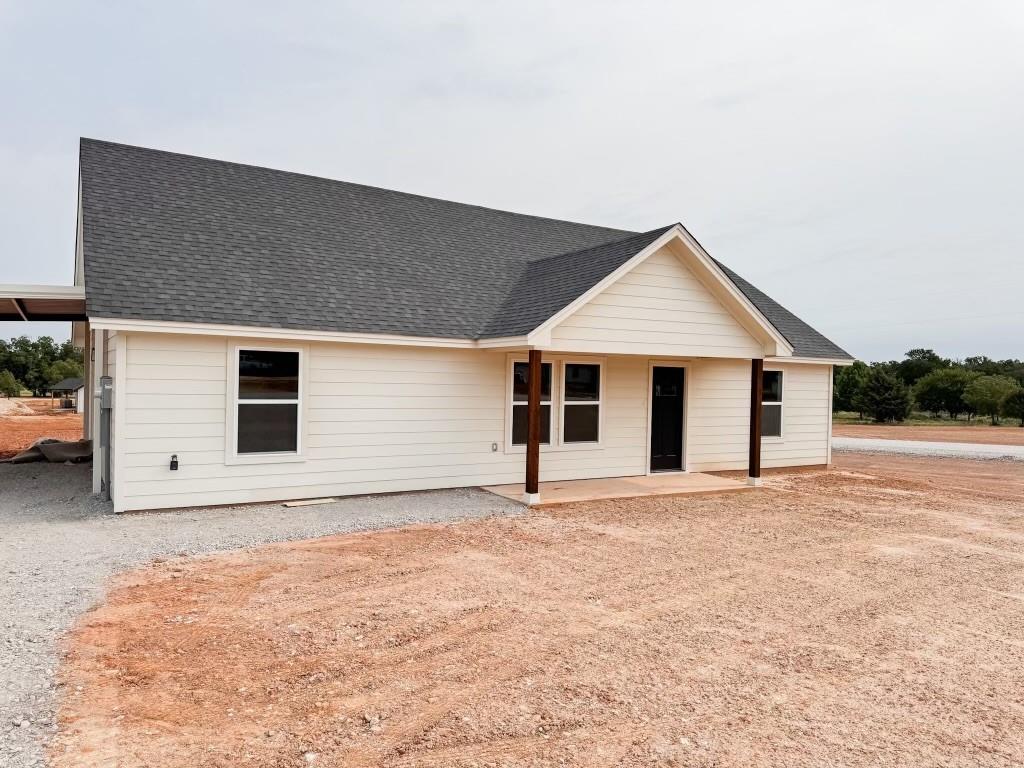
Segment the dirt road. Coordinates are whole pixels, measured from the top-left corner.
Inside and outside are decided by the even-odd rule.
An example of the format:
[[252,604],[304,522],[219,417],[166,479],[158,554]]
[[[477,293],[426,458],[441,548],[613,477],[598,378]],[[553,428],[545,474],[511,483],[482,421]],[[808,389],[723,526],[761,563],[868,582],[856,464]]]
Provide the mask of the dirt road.
[[1024,758],[1024,495],[1019,464],[840,455],[840,471],[769,476],[761,493],[579,504],[513,518],[340,536],[216,557],[159,563],[121,578],[106,603],[84,618],[68,643],[61,731],[53,750],[56,766],[608,766],[1020,765]]
[[1013,426],[924,426],[833,424],[833,436],[844,437],[970,443],[997,445],[1011,445],[1024,446],[1024,428]]

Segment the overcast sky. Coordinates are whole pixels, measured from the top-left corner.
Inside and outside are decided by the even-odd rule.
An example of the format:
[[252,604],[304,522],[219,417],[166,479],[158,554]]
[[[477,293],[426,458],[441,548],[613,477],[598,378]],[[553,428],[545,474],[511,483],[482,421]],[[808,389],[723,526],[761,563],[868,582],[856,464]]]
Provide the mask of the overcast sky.
[[[612,3],[452,2],[9,2],[0,2],[0,283],[72,281],[78,137],[86,136],[273,167],[546,216],[644,231],[679,220],[716,256],[858,357],[887,360],[921,345],[951,356],[1024,357],[1024,2],[996,2]],[[32,329],[66,338],[68,327],[0,323],[0,337]]]

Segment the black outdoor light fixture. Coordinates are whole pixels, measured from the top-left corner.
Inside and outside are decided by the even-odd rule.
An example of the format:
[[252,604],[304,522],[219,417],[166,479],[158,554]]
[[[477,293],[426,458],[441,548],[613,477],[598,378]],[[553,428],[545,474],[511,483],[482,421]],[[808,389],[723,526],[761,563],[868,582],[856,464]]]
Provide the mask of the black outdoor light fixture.
[[178,460],[178,456],[175,454],[171,456],[170,463],[170,471],[174,471],[178,470],[179,464]]

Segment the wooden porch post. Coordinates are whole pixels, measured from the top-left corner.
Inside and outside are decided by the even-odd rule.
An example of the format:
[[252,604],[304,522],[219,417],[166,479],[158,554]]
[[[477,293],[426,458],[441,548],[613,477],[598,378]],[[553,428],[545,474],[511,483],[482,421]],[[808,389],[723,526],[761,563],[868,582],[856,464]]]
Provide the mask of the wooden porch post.
[[763,394],[763,359],[753,359],[751,367],[751,378],[749,434],[748,485],[761,485],[761,453],[762,410]]
[[542,355],[540,350],[530,349],[528,360],[528,396],[527,409],[528,427],[526,456],[525,501],[530,504],[539,502],[539,459],[541,432],[541,407],[540,409],[542,372],[541,359]]

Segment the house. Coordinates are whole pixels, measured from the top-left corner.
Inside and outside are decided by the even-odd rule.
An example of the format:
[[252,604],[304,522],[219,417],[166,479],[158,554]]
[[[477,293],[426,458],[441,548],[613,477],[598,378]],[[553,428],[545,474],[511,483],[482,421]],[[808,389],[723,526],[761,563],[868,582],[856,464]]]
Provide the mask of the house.
[[[539,481],[638,476],[654,472],[745,470],[756,484],[762,467],[825,465],[830,461],[832,368],[852,362],[850,355],[712,257],[678,222],[640,233],[524,215],[298,174],[85,139],[80,149],[80,185],[75,287],[8,286],[0,295],[0,319],[70,319],[88,355],[87,435],[100,436],[102,418],[109,418],[109,446],[95,463],[95,485],[109,487],[117,511],[523,482],[527,501],[537,502]],[[102,376],[109,376],[107,410],[96,396]]]
[[[79,413],[83,413],[85,399],[83,395],[84,385],[84,380],[79,377],[69,377],[61,380],[50,387],[51,393],[60,396],[62,400],[62,408],[72,408]],[[71,404],[65,406],[64,401]]]

